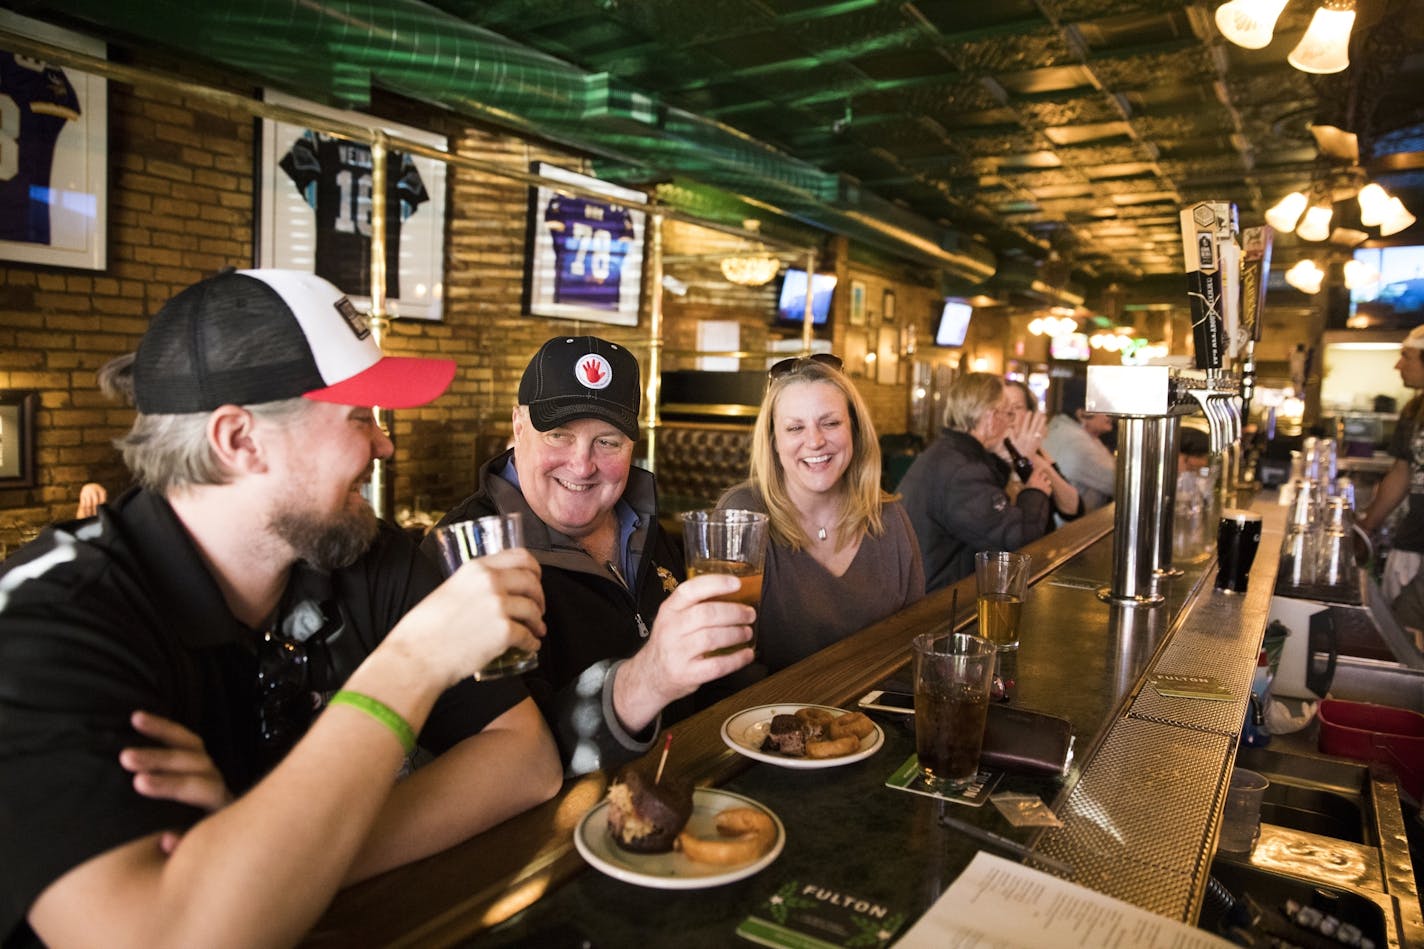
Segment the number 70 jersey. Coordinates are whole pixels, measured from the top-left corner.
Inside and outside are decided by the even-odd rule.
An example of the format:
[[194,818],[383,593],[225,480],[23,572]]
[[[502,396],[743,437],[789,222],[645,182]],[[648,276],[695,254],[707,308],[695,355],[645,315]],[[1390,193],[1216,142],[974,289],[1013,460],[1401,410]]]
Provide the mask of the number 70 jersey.
[[544,218],[551,234],[555,256],[554,302],[574,304],[610,310],[619,308],[621,269],[635,231],[629,210],[595,200],[555,194],[547,203]]

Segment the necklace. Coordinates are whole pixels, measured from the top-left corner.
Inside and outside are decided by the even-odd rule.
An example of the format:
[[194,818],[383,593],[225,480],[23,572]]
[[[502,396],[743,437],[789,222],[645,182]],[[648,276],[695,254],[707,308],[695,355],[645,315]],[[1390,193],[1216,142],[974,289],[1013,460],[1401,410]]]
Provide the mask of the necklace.
[[818,528],[817,536],[819,540],[824,541],[827,539],[827,532],[824,526]]

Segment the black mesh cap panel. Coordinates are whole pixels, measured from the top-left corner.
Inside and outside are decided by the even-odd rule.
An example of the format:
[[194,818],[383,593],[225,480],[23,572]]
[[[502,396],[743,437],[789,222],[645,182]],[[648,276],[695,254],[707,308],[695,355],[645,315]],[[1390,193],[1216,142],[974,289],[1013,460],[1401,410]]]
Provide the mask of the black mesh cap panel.
[[140,344],[133,372],[136,407],[145,414],[170,414],[210,411],[224,404],[253,404],[297,397],[325,385],[300,326],[282,297],[263,281],[238,273],[224,273],[181,291],[158,312]]

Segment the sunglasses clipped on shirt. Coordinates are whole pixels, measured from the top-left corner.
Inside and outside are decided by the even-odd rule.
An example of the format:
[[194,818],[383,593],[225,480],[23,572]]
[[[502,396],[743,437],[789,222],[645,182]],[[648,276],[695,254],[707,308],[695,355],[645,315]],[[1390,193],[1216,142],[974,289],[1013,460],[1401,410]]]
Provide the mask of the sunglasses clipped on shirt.
[[308,728],[314,716],[309,680],[309,659],[307,647],[299,642],[274,635],[268,632],[257,643],[257,661],[258,735],[260,752],[269,767],[284,756]]
[[770,379],[778,379],[795,371],[810,363],[818,363],[835,370],[841,370],[843,363],[842,359],[834,354],[826,353],[817,353],[804,357],[798,356],[781,360],[771,366],[768,373]]

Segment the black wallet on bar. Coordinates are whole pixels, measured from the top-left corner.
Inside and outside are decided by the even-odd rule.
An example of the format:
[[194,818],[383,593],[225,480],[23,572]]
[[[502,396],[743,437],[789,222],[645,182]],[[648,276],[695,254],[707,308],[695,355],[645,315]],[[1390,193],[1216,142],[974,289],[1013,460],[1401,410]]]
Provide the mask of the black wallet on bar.
[[1051,777],[1062,776],[1068,768],[1073,740],[1070,721],[1061,717],[1012,705],[990,703],[981,755],[981,764],[986,768]]

